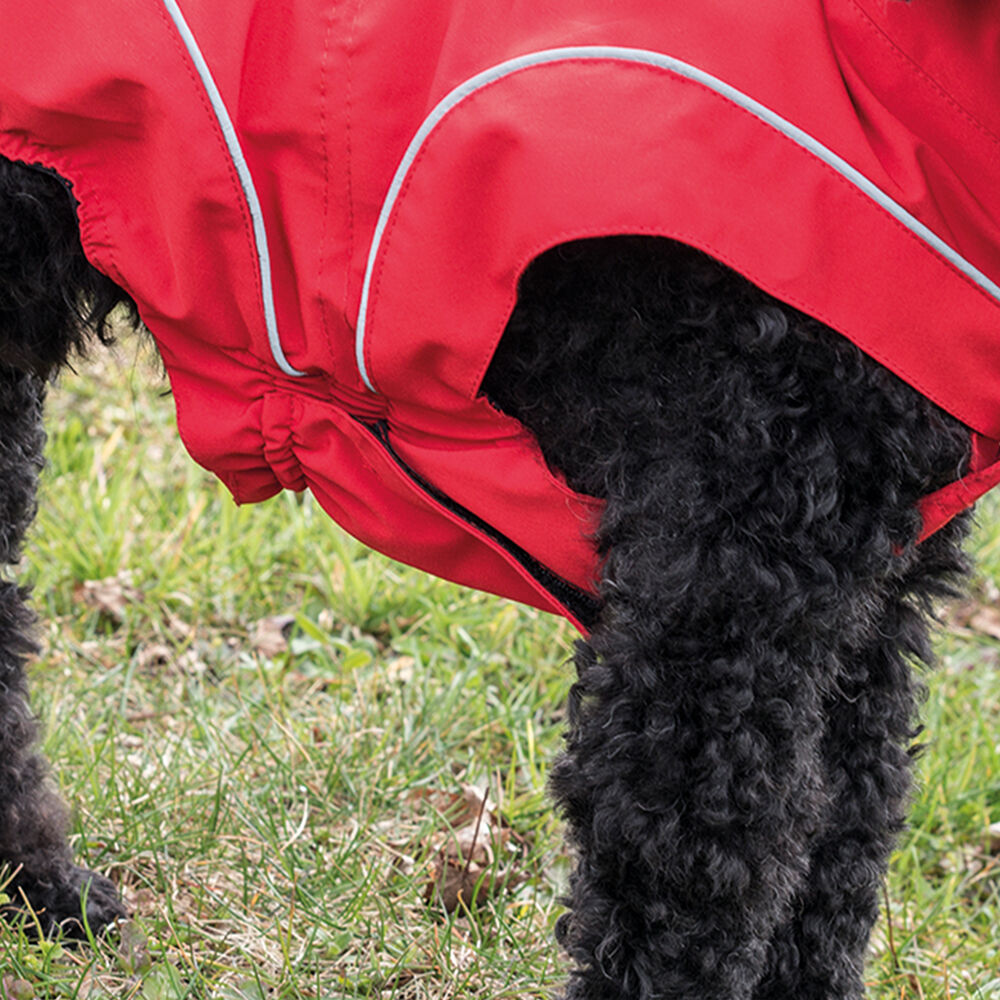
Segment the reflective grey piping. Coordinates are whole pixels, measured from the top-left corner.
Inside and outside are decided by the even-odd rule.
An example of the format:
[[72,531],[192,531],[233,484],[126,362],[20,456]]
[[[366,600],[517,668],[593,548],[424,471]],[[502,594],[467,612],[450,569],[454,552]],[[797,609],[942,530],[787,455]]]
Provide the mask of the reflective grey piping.
[[195,37],[175,0],[161,0],[183,41],[197,71],[223,135],[231,159],[236,169],[251,218],[261,285],[264,319],[272,356],[279,368],[288,375],[302,376],[307,374],[292,367],[285,356],[281,345],[275,311],[269,250],[263,214],[251,173],[242,150],[236,130],[220,93]]
[[657,67],[707,87],[774,128],[831,167],[1000,303],[1000,287],[851,165],[812,136],[749,96],[706,72],[672,57],[652,51],[624,47],[586,46],[543,50],[508,60],[476,75],[454,89],[433,109],[409,144],[392,180],[377,221],[367,262],[356,332],[356,359],[360,375],[370,390],[376,391],[367,371],[364,355],[364,344],[372,274],[386,226],[407,175],[422,146],[432,131],[449,112],[470,95],[506,76],[527,68],[567,60],[614,60]]

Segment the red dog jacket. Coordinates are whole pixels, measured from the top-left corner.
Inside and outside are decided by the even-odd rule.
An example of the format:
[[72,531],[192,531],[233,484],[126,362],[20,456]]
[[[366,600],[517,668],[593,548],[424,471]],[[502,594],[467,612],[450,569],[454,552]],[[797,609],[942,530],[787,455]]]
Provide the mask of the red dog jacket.
[[598,569],[591,534],[600,505],[574,493],[546,467],[531,436],[478,395],[479,384],[512,308],[519,274],[542,251],[568,239],[623,233],[655,234],[684,241],[717,257],[777,297],[831,325],[971,428],[975,444],[971,475],[924,501],[925,533],[937,527],[999,479],[1000,397],[1000,147],[1000,22],[995,4],[916,0],[698,0],[559,0],[511,4],[466,0],[354,0],[135,0],[125,3],[72,0],[0,0],[0,153],[55,169],[73,184],[87,257],[132,294],[165,359],[186,447],[243,502],[307,486],[336,520],[374,548],[440,575],[581,619],[591,607]]

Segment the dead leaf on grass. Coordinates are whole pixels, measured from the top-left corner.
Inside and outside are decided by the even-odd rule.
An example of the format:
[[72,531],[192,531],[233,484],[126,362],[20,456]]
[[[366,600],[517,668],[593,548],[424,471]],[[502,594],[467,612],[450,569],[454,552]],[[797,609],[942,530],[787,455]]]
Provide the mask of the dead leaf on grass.
[[1000,609],[990,605],[981,605],[971,614],[967,621],[967,626],[978,633],[1000,640]]
[[141,646],[136,655],[136,662],[138,667],[143,670],[157,670],[168,666],[173,658],[173,650],[164,643],[149,643]]
[[194,635],[195,631],[193,626],[168,608],[163,608],[163,620],[168,633],[172,636],[182,641],[188,640]]
[[489,822],[504,826],[508,825],[499,817],[497,808],[486,792],[482,791],[472,784],[463,783],[459,792],[430,788],[415,789],[408,796],[412,803],[426,803],[439,813],[452,829],[463,827],[476,823],[480,816],[486,816]]
[[0,981],[0,1000],[31,1000],[35,995],[34,989],[28,981],[9,975],[4,975]]
[[74,599],[97,611],[118,625],[124,622],[128,608],[132,605],[141,602],[144,597],[143,592],[132,586],[133,574],[128,570],[123,570],[115,576],[96,581],[85,581],[74,588]]
[[424,889],[424,901],[429,904],[437,900],[449,914],[464,906],[470,908],[481,905],[497,890],[491,870],[477,864],[464,864],[451,859],[438,859],[435,864],[432,877]]
[[186,676],[201,676],[210,675],[213,673],[212,669],[205,660],[199,654],[194,647],[185,650],[178,660],[178,665]]
[[500,819],[498,811],[486,793],[471,785],[464,785],[461,794],[426,790],[424,797],[438,808],[450,828],[436,833],[431,846],[437,849],[431,877],[424,891],[425,903],[439,901],[450,914],[462,906],[477,906],[504,889],[514,887],[525,879],[509,870],[512,859],[507,850],[512,830]]
[[291,628],[295,621],[295,615],[286,614],[267,617],[256,622],[251,633],[251,646],[265,657],[272,659],[288,650]]
[[135,922],[131,920],[125,920],[118,925],[119,940],[118,953],[119,961],[126,972],[130,974],[141,974],[147,972],[152,966],[152,957],[149,950],[148,941],[146,936]]
[[400,655],[388,662],[385,669],[386,674],[389,679],[402,685],[410,684],[415,676],[416,659],[410,655]]

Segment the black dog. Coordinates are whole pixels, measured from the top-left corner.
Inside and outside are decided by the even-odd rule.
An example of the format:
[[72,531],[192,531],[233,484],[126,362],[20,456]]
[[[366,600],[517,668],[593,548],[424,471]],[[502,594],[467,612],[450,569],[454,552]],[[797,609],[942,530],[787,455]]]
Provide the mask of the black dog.
[[[778,302],[701,253],[660,238],[620,237],[569,243],[539,257],[522,277],[518,302],[483,386],[494,403],[523,422],[574,489],[607,501],[597,543],[605,557],[599,621],[577,651],[568,746],[551,779],[579,859],[559,936],[575,963],[566,996],[591,1000],[674,998],[853,998],[862,995],[862,965],[883,872],[906,806],[917,687],[908,661],[928,658],[927,611],[964,569],[960,546],[968,518],[960,517],[917,546],[917,500],[960,475],[970,455],[968,430],[825,326]],[[60,178],[0,159],[0,541],[3,563],[14,566],[32,514],[44,440],[40,422],[46,381],[94,336],[107,338],[109,312],[127,295],[88,265],[79,246],[74,199]],[[109,880],[74,866],[66,845],[64,810],[47,786],[25,690],[24,667],[34,648],[26,591],[4,580],[0,597],[0,858],[15,874],[13,889],[39,911],[47,927],[78,928],[84,891],[89,925],[95,931],[124,913]]]

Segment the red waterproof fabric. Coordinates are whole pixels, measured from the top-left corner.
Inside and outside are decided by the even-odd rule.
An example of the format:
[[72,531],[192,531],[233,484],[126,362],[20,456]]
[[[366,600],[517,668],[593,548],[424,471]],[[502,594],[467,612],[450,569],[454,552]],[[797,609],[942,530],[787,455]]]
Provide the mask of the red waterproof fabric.
[[968,425],[977,434],[974,474],[923,503],[926,530],[933,530],[999,479],[1000,399],[1000,143],[1000,17],[994,4],[881,0],[662,0],[554,0],[529,4],[407,0],[331,4],[322,0],[165,0],[96,4],[75,0],[0,0],[0,153],[55,169],[74,184],[87,256],[132,293],[166,360],[185,445],[243,501],[259,500],[283,488],[310,488],[339,523],[376,548],[434,573],[579,618],[598,573],[590,535],[600,509],[549,472],[530,436],[476,394],[514,300],[518,275],[536,254],[567,239],[619,233],[649,233],[680,239],[716,256],[773,294],[830,324]]

